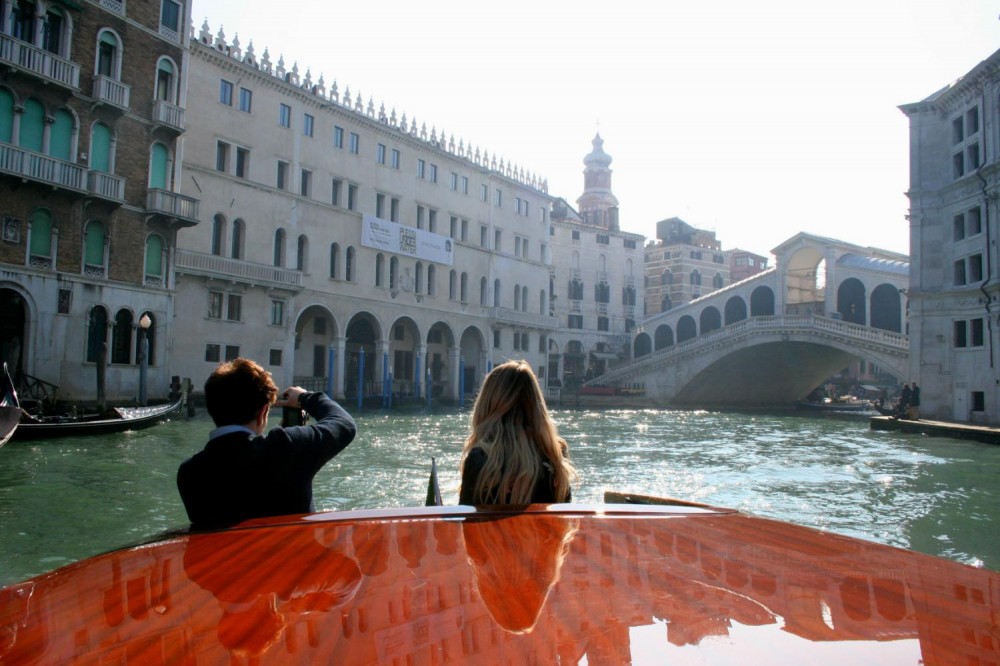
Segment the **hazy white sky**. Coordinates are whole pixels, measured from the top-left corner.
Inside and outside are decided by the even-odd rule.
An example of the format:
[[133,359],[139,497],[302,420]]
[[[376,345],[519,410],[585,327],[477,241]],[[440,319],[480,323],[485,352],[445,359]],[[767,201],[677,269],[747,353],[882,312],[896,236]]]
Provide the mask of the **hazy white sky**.
[[214,36],[222,25],[228,40],[238,33],[243,49],[252,40],[259,58],[266,46],[274,63],[282,54],[289,69],[295,61],[305,71],[375,102],[462,139],[548,179],[550,193],[574,203],[583,191],[582,160],[598,127],[613,162],[613,190],[620,202],[622,229],[654,238],[656,221],[677,215],[696,227],[715,230],[725,249],[738,247],[764,254],[799,231],[907,253],[908,122],[897,105],[920,100],[961,76],[1000,47],[1000,6],[988,0],[843,0],[837,4],[812,0],[615,0],[508,0],[503,3],[471,3],[458,0],[276,3],[272,0],[194,0],[193,21],[198,30],[206,18]]

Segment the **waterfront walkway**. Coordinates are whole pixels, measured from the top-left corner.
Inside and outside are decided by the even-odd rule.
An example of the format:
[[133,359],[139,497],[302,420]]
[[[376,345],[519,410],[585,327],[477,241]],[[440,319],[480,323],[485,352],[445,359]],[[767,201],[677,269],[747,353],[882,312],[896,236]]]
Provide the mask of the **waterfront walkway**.
[[971,424],[920,419],[916,420],[902,419],[897,419],[887,416],[879,416],[870,418],[870,426],[871,430],[896,431],[962,439],[969,439],[992,444],[1000,444],[1000,428],[995,427]]

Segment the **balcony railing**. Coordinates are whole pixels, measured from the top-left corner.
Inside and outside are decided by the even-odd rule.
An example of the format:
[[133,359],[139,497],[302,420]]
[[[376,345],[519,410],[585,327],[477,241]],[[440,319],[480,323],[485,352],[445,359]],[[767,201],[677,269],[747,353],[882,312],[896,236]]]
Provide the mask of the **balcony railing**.
[[204,253],[178,249],[176,253],[176,268],[177,272],[210,277],[220,277],[248,283],[298,289],[302,289],[302,273],[297,271]]
[[146,207],[148,213],[158,214],[181,220],[189,223],[187,227],[198,223],[199,201],[190,197],[160,189],[148,189]]
[[88,171],[88,184],[87,191],[93,195],[105,199],[118,202],[124,202],[124,194],[125,178],[99,171]]
[[570,311],[579,313],[582,309],[582,301],[578,299],[570,299],[569,304],[570,302]]
[[70,61],[6,34],[0,34],[0,62],[31,73],[49,81],[75,89],[79,88],[79,66]]
[[581,274],[581,269],[577,268],[573,268],[572,270],[571,268],[571,279],[576,280],[580,280],[581,278],[582,272]]
[[599,315],[606,316],[608,313],[608,303],[598,302],[596,304],[597,314]]
[[85,181],[86,170],[78,165],[42,154],[27,150],[4,143],[0,143],[0,173],[5,173],[80,192],[86,192]]
[[626,318],[630,319],[634,319],[635,315],[635,305],[624,305],[624,314]]
[[558,321],[556,317],[552,316],[519,311],[507,308],[497,307],[493,307],[488,310],[490,317],[497,321],[509,324],[542,328],[549,328],[553,329],[557,327]]
[[102,75],[98,75],[94,77],[93,93],[93,97],[99,101],[119,108],[125,110],[129,110],[130,98],[130,86],[106,76]]
[[626,287],[634,287],[635,285],[635,277],[631,275],[629,275],[625,277],[625,283]]
[[599,283],[608,283],[608,271],[596,271],[596,281]]
[[184,109],[168,102],[161,100],[155,100],[153,107],[153,120],[156,124],[174,129],[180,132],[184,131]]

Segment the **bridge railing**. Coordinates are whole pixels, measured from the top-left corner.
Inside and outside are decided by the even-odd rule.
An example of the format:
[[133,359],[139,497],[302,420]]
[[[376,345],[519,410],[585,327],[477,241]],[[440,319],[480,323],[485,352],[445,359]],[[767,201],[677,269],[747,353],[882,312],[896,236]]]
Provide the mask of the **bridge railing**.
[[909,351],[908,335],[814,315],[774,315],[748,318],[727,326],[650,353],[612,370],[584,384],[590,386],[604,385],[618,381],[657,364],[670,357],[682,355],[727,339],[731,340],[753,332],[809,331],[824,330],[849,339],[877,344],[905,353]]

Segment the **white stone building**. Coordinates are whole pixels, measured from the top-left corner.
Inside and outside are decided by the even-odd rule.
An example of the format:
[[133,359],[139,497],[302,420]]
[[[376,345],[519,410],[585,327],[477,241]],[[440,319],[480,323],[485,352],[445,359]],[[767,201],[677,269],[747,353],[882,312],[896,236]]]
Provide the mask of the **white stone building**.
[[191,45],[186,145],[182,191],[201,200],[201,224],[178,235],[174,374],[191,377],[198,388],[218,362],[238,355],[260,360],[279,382],[328,388],[339,398],[382,395],[390,371],[395,395],[425,396],[429,380],[435,397],[456,398],[462,388],[471,395],[490,366],[510,358],[524,358],[544,376],[549,338],[558,327],[550,306],[549,197],[546,182],[492,153],[426,125],[306,71],[219,35],[212,37],[206,24]]
[[953,83],[920,102],[899,107],[910,119],[910,256],[909,319],[911,380],[917,381],[921,389],[920,415],[927,417],[979,422],[1000,423],[1000,350],[998,346],[998,265],[998,211],[1000,131],[1000,50]]
[[579,213],[561,199],[555,202],[552,215],[551,234],[552,263],[551,272],[552,311],[559,323],[559,329],[549,337],[549,384],[571,387],[589,375],[599,375],[630,357],[630,333],[643,313],[644,297],[641,285],[643,277],[643,235],[620,231],[618,203],[611,190],[611,157],[603,151],[603,141],[598,134],[593,141],[593,151],[584,158],[584,192],[577,200]]

